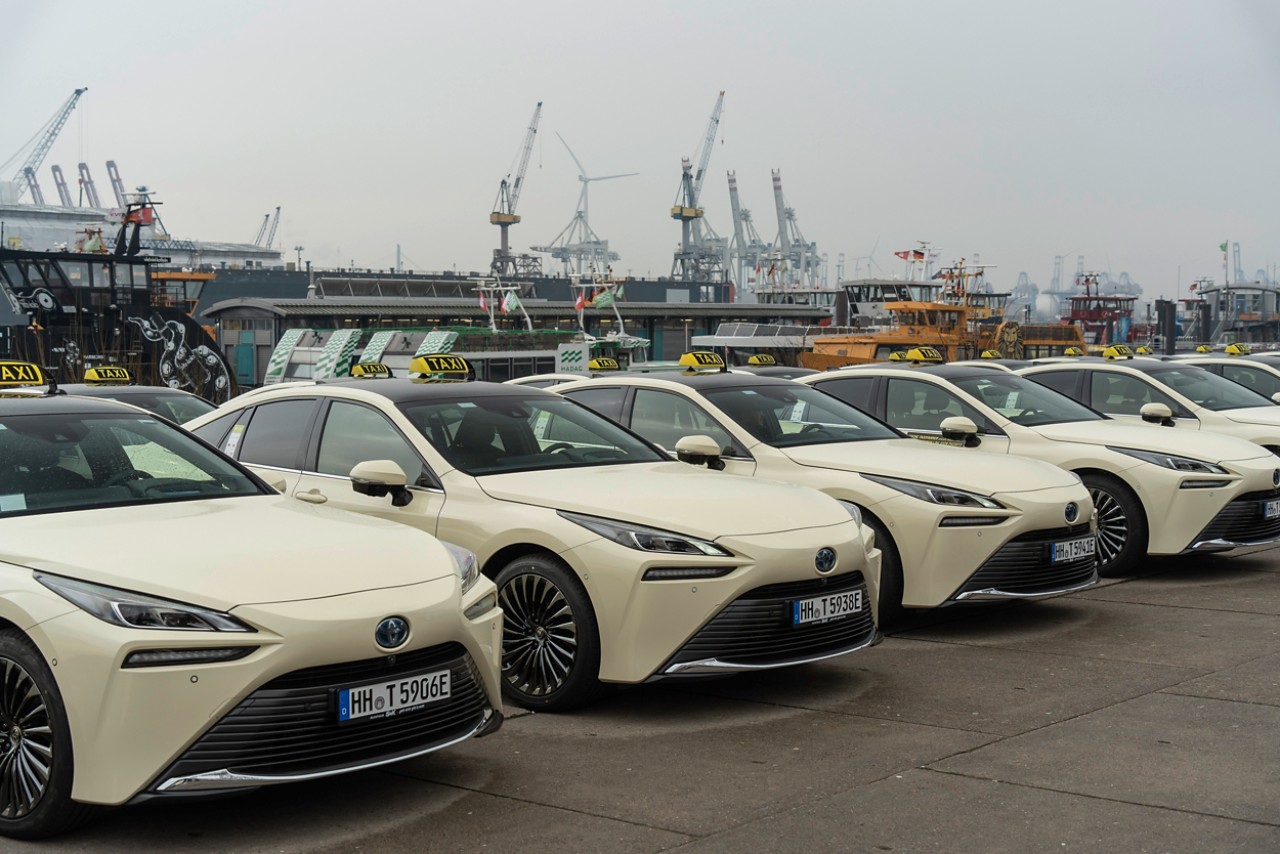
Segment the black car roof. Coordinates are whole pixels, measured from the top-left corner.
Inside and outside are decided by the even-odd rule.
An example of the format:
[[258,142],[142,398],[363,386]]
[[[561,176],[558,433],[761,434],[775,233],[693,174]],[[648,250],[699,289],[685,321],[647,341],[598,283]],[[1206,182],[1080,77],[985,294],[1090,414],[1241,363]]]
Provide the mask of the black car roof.
[[14,415],[119,413],[124,412],[139,414],[136,408],[112,400],[55,394],[50,395],[11,397],[0,397],[0,416]]
[[418,382],[405,378],[394,377],[374,379],[345,378],[317,383],[316,387],[321,388],[332,386],[357,389],[378,394],[396,403],[432,399],[447,400],[461,398],[543,395],[554,398],[559,396],[547,390],[529,386],[478,381],[466,382]]
[[93,397],[114,397],[135,394],[171,394],[177,396],[184,396],[199,397],[190,392],[165,386],[119,385],[78,383],[80,384],[59,384],[58,388],[66,393]]
[[[700,388],[724,388],[766,385],[793,387],[797,384],[793,380],[752,374],[712,371],[689,373],[672,371],[659,373],[637,374],[623,374],[623,376],[633,376],[645,379],[669,381]],[[607,384],[607,379],[601,379],[598,384]]]

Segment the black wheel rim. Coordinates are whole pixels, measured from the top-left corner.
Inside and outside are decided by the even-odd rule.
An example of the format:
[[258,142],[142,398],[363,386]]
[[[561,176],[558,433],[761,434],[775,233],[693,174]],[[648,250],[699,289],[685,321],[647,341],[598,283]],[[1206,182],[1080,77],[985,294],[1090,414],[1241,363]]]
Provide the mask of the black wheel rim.
[[1091,487],[1090,492],[1095,508],[1097,523],[1097,539],[1100,565],[1107,566],[1114,562],[1119,556],[1127,541],[1129,530],[1127,515],[1114,495],[1101,489]]
[[53,735],[46,704],[38,685],[24,667],[10,659],[0,657],[0,775],[0,818],[17,819],[28,815],[40,801],[48,786],[54,754]]
[[504,612],[502,667],[504,677],[509,685],[521,694],[536,697],[549,695],[563,686],[571,674],[576,658],[578,646],[578,627],[571,607],[560,589],[545,576],[533,573],[520,573],[506,583],[500,592],[500,604]]

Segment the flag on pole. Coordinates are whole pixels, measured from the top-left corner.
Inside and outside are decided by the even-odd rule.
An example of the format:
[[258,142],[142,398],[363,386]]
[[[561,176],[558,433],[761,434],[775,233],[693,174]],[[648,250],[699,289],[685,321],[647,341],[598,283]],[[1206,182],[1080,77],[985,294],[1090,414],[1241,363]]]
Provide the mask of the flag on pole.
[[488,306],[486,298],[484,292],[480,291],[479,294],[479,304],[482,311],[488,311]]
[[1228,248],[1228,242],[1224,242],[1219,247],[1221,252],[1227,252]]
[[596,296],[594,303],[595,307],[606,307],[614,305],[615,295],[609,291],[605,291]]
[[909,250],[904,250],[902,251],[895,251],[893,254],[897,257],[902,260],[910,260],[910,254],[911,254]]
[[520,303],[514,291],[507,291],[502,299],[501,308],[504,314],[508,313],[513,310],[519,308]]
[[579,289],[577,295],[575,302],[575,311],[580,312],[585,308],[586,300],[585,289]]
[[1189,290],[1193,292],[1197,290],[1199,284],[1194,282],[1189,285]]

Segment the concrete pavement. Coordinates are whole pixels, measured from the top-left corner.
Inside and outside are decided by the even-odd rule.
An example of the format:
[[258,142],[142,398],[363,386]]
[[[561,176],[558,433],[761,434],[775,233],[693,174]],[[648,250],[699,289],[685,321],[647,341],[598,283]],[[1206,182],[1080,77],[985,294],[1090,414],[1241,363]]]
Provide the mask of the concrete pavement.
[[[596,707],[569,715],[513,713],[495,736],[382,770],[214,801],[147,805],[118,811],[73,836],[40,845],[42,851],[344,852],[489,851],[731,852],[748,851],[1145,852],[1280,851],[1280,554],[1279,550],[1232,558],[1202,557],[1150,561],[1141,575],[1047,602],[948,610],[906,625],[874,649],[804,668],[711,681],[621,689]],[[36,848],[9,842],[3,850]]]

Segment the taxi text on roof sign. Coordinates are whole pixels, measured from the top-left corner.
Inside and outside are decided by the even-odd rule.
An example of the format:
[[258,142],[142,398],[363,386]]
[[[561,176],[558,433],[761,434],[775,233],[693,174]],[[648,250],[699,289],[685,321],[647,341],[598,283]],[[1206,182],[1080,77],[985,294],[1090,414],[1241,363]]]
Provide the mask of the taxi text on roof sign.
[[112,366],[99,366],[85,370],[84,382],[88,384],[127,384],[132,382],[133,378],[128,369]]
[[619,362],[615,359],[610,357],[598,357],[588,361],[588,369],[594,371],[615,371],[620,370]]
[[692,370],[725,370],[725,362],[718,354],[708,351],[694,351],[683,354],[677,363]]
[[1116,344],[1108,347],[1103,350],[1103,357],[1110,360],[1121,359],[1128,359],[1133,358],[1133,353],[1127,346],[1120,344]]
[[943,362],[943,356],[935,347],[914,347],[904,352],[900,351],[890,354],[890,361],[908,361],[913,363],[936,362]]
[[1078,347],[1068,347],[1063,350],[1063,355],[1073,357],[1079,357],[1084,355],[1084,351]]
[[1225,354],[1230,356],[1245,355],[1249,355],[1251,352],[1250,348],[1247,344],[1241,343],[1235,343],[1228,345],[1225,349]]
[[32,363],[13,361],[0,361],[0,386],[44,385],[46,381],[40,368]]
[[393,376],[392,372],[388,366],[382,363],[376,362],[368,362],[355,364],[351,370],[351,376],[358,378],[387,378]]
[[747,363],[752,366],[772,366],[776,365],[776,360],[771,354],[755,354],[750,356]]
[[998,359],[1003,358],[999,350],[991,349],[986,349],[979,355],[983,359]]
[[474,375],[471,367],[467,360],[459,356],[443,354],[431,354],[414,358],[409,367],[410,372],[420,375],[415,379],[419,381],[466,381]]

